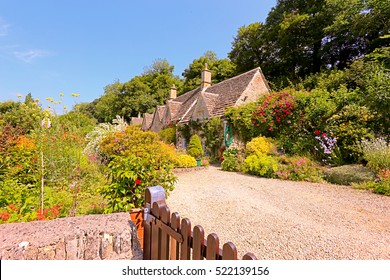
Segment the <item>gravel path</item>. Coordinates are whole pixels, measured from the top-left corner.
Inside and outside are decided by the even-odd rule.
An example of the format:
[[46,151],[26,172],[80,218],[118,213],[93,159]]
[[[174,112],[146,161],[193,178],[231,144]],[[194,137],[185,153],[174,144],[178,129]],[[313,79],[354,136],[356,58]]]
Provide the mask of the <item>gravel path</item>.
[[216,232],[220,238],[220,245],[230,240],[237,246],[239,258],[247,252],[253,252],[259,259],[365,259],[390,259],[390,197],[377,195],[370,192],[353,189],[349,187],[325,184],[296,182],[268,179],[235,173],[225,172],[216,167],[211,166],[206,169],[177,173],[178,179],[175,189],[168,198],[167,203],[172,212],[177,211],[182,218],[187,217],[191,220],[192,226],[202,225],[206,234]]

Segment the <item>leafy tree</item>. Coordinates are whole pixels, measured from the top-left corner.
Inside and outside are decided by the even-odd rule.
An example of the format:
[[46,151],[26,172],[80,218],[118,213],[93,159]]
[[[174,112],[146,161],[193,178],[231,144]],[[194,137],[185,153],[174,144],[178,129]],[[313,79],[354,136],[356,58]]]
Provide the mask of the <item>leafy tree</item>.
[[208,69],[212,71],[212,83],[214,84],[222,81],[234,76],[236,73],[235,69],[235,65],[228,59],[218,59],[215,53],[211,51],[206,51],[204,55],[197,59],[194,59],[187,69],[186,68],[182,74],[185,78],[183,88],[181,92],[186,92],[200,86],[201,82],[201,73],[207,63]]
[[270,11],[264,24],[256,23],[240,28],[232,44],[232,50],[229,54],[230,59],[237,64],[237,68],[241,72],[257,66],[261,66],[267,78],[278,85],[283,86],[290,82],[296,82],[310,74],[317,73],[323,69],[344,69],[352,61],[381,47],[388,46],[390,39],[384,35],[389,33],[390,23],[390,3],[385,0],[371,0],[367,1],[357,0],[312,0],[308,1],[298,0],[279,0],[274,8]]
[[[169,97],[169,89],[174,84],[179,88],[182,82],[178,77],[173,74],[174,67],[169,64],[167,60],[158,59],[150,67],[146,67],[143,74],[135,77],[126,82],[122,83],[118,81],[112,84],[106,86],[104,94],[99,99],[94,101],[95,105],[93,106],[95,109],[93,115],[99,122],[107,122],[115,118],[116,114],[122,116],[129,121],[131,117],[135,117],[140,113],[151,113],[156,106],[164,104]],[[90,110],[90,108],[85,108],[85,110]]]
[[238,29],[237,35],[234,39],[232,43],[232,49],[229,54],[229,58],[237,65],[237,72],[243,72],[255,68],[261,64],[266,60],[263,49],[266,45],[264,39],[264,24],[260,22],[256,22],[247,26],[243,26]]

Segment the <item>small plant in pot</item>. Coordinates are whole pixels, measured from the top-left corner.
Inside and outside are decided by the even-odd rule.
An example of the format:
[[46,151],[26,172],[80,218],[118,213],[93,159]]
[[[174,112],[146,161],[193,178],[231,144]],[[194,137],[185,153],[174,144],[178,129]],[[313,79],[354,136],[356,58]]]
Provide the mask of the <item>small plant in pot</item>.
[[190,141],[188,147],[188,153],[192,156],[197,160],[197,166],[200,166],[201,164],[201,159],[204,153],[200,139],[198,135],[193,135],[190,139]]

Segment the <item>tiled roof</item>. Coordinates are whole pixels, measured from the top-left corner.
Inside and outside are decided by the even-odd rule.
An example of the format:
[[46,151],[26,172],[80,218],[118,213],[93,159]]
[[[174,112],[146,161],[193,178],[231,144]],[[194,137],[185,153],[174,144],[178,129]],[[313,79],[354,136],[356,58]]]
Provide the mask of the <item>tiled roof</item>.
[[269,89],[269,87],[260,68],[259,67],[252,70],[219,83],[203,89],[200,87],[192,90],[172,100],[168,101],[167,106],[157,106],[156,112],[158,115],[160,121],[162,121],[165,111],[168,105],[171,115],[171,121],[181,123],[185,123],[190,120],[195,109],[195,105],[201,95],[205,103],[210,116],[222,116],[228,106],[234,106],[254,78],[256,74],[260,74],[267,88]]
[[206,104],[207,109],[209,113],[210,114],[211,114],[215,106],[219,96],[218,95],[218,94],[211,93],[207,92],[202,92],[202,94],[201,94]]
[[142,124],[142,129],[146,131],[147,130],[150,128],[153,118],[153,114],[148,114],[147,112],[144,116]]
[[170,109],[171,118],[173,118],[176,114],[177,116],[178,111],[179,111],[182,104],[183,103],[174,100],[170,100],[169,102],[168,100],[169,111]]
[[163,121],[162,120],[165,112],[166,106],[157,106],[157,108],[156,112],[159,119],[159,121]]
[[206,92],[211,93],[217,94],[218,98],[215,101],[215,105],[212,112],[210,112],[210,116],[219,116],[223,115],[227,107],[235,105],[238,99],[248,86],[251,81],[256,73],[261,69],[256,67],[255,69],[221,82],[210,87],[206,89]]
[[143,118],[133,117],[132,116],[130,124],[131,123],[133,125],[141,125],[143,121]]
[[198,97],[201,92],[200,88],[199,88],[192,90],[174,99],[174,101],[181,102],[183,102],[182,103],[177,113],[172,119],[172,121],[183,122],[189,121],[191,117],[191,112],[194,108],[194,104],[195,104]]

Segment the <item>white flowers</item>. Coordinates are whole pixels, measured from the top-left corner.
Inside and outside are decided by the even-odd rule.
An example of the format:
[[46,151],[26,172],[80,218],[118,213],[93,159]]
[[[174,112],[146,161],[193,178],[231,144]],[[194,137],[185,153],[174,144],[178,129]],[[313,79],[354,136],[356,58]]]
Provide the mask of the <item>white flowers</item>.
[[41,126],[46,129],[49,129],[51,126],[51,121],[50,119],[46,117],[47,118],[44,118],[41,122]]

